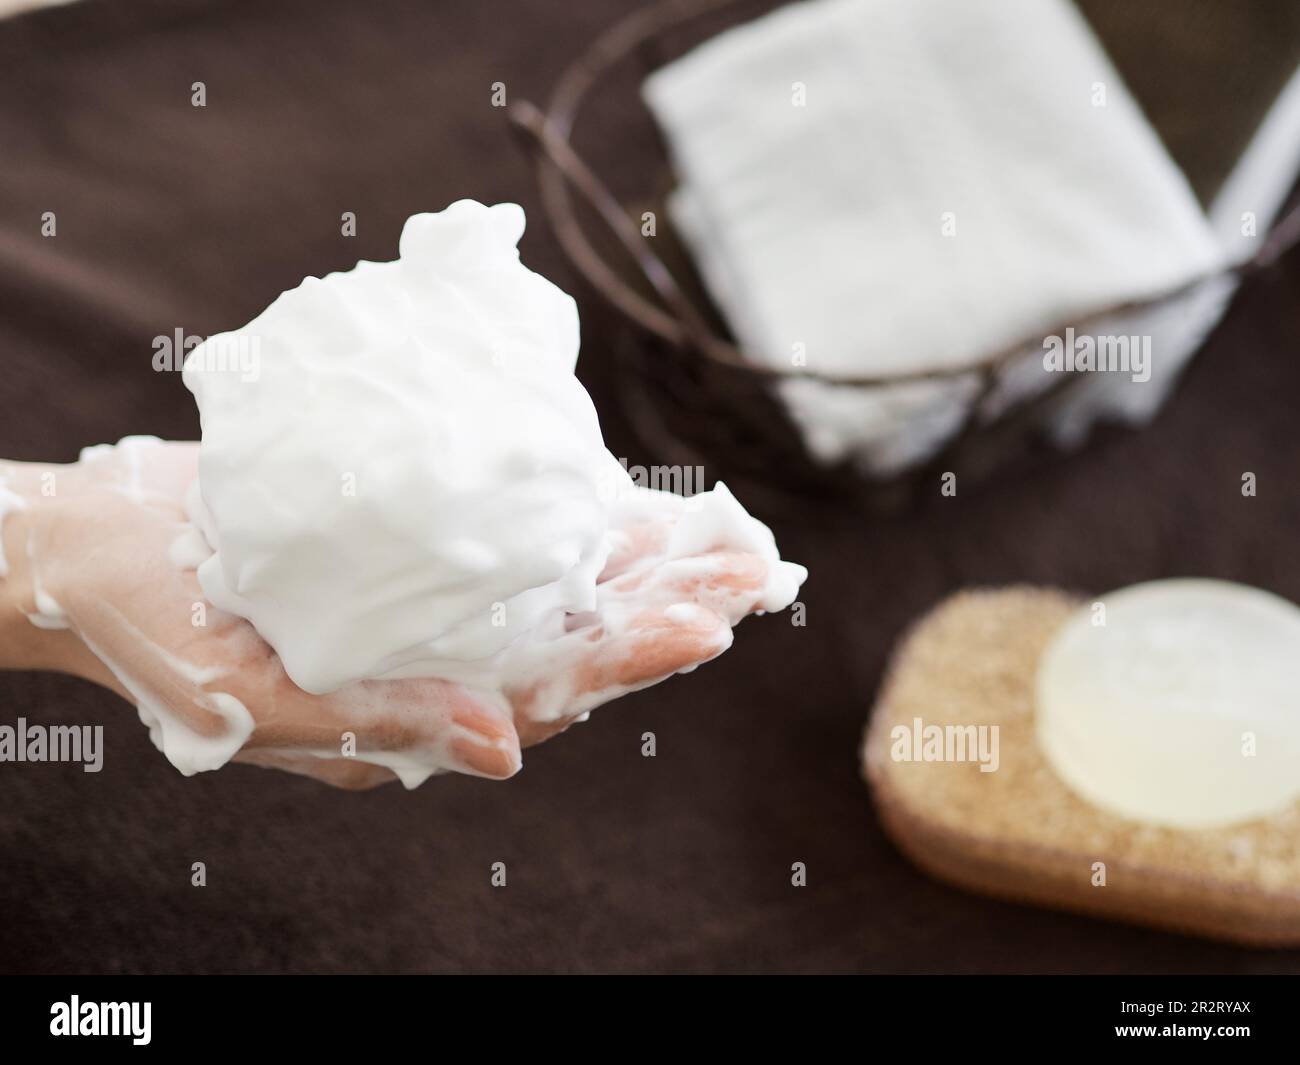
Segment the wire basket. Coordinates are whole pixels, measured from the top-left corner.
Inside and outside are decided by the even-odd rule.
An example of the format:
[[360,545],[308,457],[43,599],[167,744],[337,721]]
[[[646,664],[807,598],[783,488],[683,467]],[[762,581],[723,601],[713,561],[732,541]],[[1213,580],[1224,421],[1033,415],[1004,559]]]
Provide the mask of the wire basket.
[[[602,34],[564,70],[545,110],[523,100],[510,105],[510,118],[535,154],[543,203],[564,252],[586,281],[638,329],[615,343],[621,404],[628,422],[657,461],[684,467],[703,466],[770,510],[812,496],[838,496],[874,510],[893,510],[907,505],[942,472],[957,472],[965,482],[983,479],[1041,435],[1044,424],[1088,373],[1062,372],[1018,402],[1003,402],[997,393],[1026,351],[1051,333],[1082,332],[1103,319],[1177,300],[1207,282],[1263,270],[1300,239],[1300,208],[1282,217],[1251,258],[1150,298],[1102,308],[955,369],[926,369],[885,376],[830,376],[804,368],[777,368],[747,355],[731,340],[684,247],[673,232],[664,206],[673,181],[665,149],[656,137],[645,148],[655,156],[646,190],[629,203],[621,202],[574,146],[574,130],[583,107],[621,77],[640,72],[634,83],[713,34],[778,6],[741,0],[664,0],[633,13]],[[870,478],[848,461],[828,466],[813,457],[773,386],[802,377],[839,389],[878,390],[921,382],[973,382],[959,422],[933,454],[895,475]],[[659,222],[654,238],[642,236],[640,219],[651,210]],[[629,106],[645,109],[638,96]]]

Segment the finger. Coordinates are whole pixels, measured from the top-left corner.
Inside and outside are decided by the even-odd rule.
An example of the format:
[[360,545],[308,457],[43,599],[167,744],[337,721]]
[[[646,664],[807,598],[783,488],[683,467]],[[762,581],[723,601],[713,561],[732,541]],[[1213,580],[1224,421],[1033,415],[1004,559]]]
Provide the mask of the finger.
[[[682,602],[663,608],[648,609],[636,614],[625,630],[611,632],[593,644],[590,656],[577,669],[574,695],[584,711],[619,694],[641,688],[710,660],[725,651],[732,642],[731,627],[727,620],[703,605]],[[604,696],[593,704],[592,697]]]
[[448,681],[428,679],[364,681],[326,696],[314,696],[300,690],[285,676],[278,687],[271,707],[254,712],[259,723],[249,745],[274,750],[337,750],[358,756],[392,754],[433,769],[449,769],[494,779],[506,779],[518,771],[522,763],[520,742],[506,705],[495,705],[490,698]]
[[612,549],[599,581],[610,580],[628,571],[640,563],[663,555],[670,541],[674,529],[689,506],[689,500],[673,493],[637,487],[630,495],[619,500],[614,512],[610,534]]
[[[261,714],[261,721],[239,758],[289,769],[288,760],[308,775],[319,776],[315,765],[334,762],[341,766],[378,762],[396,757],[394,765],[405,764],[416,782],[432,771],[447,769],[492,779],[505,779],[517,773],[522,764],[520,742],[512,721],[502,710],[479,700],[459,686],[440,681],[367,681],[365,698],[359,694],[362,684],[328,697],[311,696],[295,688],[297,708],[287,712],[281,705],[273,715]],[[327,756],[332,751],[340,752],[338,759]]]
[[522,765],[521,743],[514,722],[498,709],[480,702],[471,697],[456,700],[452,714],[453,723],[460,732],[450,743],[451,752],[458,760],[458,769],[471,774],[492,779],[506,779],[518,772]]
[[679,672],[688,671],[724,652],[732,641],[731,625],[710,610],[686,602],[670,606],[641,609],[624,624],[619,624],[616,615],[598,629],[568,635],[568,647],[554,649],[557,659],[575,655],[575,666],[562,677],[552,677],[507,693],[515,709],[515,724],[524,747],[535,745],[563,731],[589,711],[624,694],[653,684]]
[[[718,552],[667,561],[654,568],[640,594],[659,601],[696,603],[727,619],[733,625],[758,608],[762,601],[768,580],[768,563],[756,554],[741,552]],[[629,581],[636,575],[629,575]]]
[[717,552],[659,562],[656,566],[627,573],[601,586],[601,613],[606,616],[618,609],[627,610],[643,605],[663,605],[693,603],[707,608],[733,625],[764,605],[769,581],[768,563],[758,555],[745,552]]
[[493,779],[505,779],[517,773],[522,764],[519,738],[505,702],[498,705],[491,697],[445,680],[371,681],[349,687],[331,697],[355,732],[358,751],[392,752],[411,756],[436,768],[445,768]]

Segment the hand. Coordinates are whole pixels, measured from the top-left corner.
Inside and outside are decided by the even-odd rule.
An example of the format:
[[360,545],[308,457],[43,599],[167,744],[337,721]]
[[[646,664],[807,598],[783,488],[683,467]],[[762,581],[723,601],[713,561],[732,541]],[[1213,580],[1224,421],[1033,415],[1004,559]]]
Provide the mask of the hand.
[[[365,681],[324,696],[309,695],[290,682],[273,650],[247,622],[205,603],[194,570],[177,562],[198,537],[186,517],[182,499],[196,474],[198,445],[135,438],[112,448],[91,449],[72,467],[20,467],[10,483],[27,504],[4,523],[4,542],[13,572],[0,586],[12,606],[6,626],[21,638],[21,657],[5,664],[59,669],[98,681],[136,705],[156,742],[185,773],[214,768],[231,759],[303,773],[342,787],[367,787],[400,777],[414,786],[436,765],[498,780],[519,770],[522,749],[561,731],[603,702],[709,660],[730,646],[732,624],[757,606],[768,579],[768,563],[757,555],[725,549],[671,558],[672,531],[684,515],[685,501],[664,493],[648,494],[627,510],[627,519],[598,588],[598,610],[573,619],[561,638],[525,649],[539,663],[529,682],[504,693],[479,691],[436,679]],[[29,616],[14,624],[13,606]]]

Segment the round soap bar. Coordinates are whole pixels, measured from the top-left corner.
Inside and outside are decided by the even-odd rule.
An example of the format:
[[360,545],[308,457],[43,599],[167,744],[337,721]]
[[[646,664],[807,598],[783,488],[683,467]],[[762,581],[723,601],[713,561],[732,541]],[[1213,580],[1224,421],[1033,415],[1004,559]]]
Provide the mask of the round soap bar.
[[1036,686],[1037,740],[1052,767],[1071,789],[1097,806],[1132,819],[1184,828],[1207,827],[1248,820],[1283,810],[1300,796],[1300,607],[1269,593],[1227,581],[1179,579],[1144,583],[1108,594],[1081,608],[1056,634],[1041,657]]

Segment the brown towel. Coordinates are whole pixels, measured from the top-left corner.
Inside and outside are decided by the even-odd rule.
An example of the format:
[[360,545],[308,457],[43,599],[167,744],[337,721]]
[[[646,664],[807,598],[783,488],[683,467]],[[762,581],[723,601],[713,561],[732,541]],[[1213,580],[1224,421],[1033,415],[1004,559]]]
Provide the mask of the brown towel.
[[[526,757],[524,773],[504,785],[458,777],[357,795],[248,766],[182,779],[152,747],[132,708],[88,684],[53,676],[0,673],[0,720],[105,725],[105,769],[88,775],[75,765],[0,765],[0,971],[743,970],[1300,971],[1296,954],[1253,953],[972,898],[924,879],[885,841],[857,772],[856,747],[887,651],[905,624],[959,586],[1029,581],[1089,589],[1186,572],[1233,578],[1300,599],[1297,396],[1300,392],[1300,260],[1292,256],[1275,275],[1251,282],[1172,404],[1144,434],[1106,433],[1086,454],[1012,472],[982,492],[933,497],[921,511],[885,522],[814,504],[774,519],[782,548],[811,567],[805,629],[775,618],[745,623],[733,652],[693,674],[627,698]],[[513,96],[544,97],[570,52],[628,9],[614,0],[522,5],[512,0],[267,0],[89,0],[0,23],[0,456],[71,460],[81,445],[136,432],[194,436],[194,406],[174,375],[151,372],[151,338],[182,328],[198,336],[242,323],[300,277],[394,254],[402,219],[465,195],[522,202],[530,215],[523,259],[567,288],[576,286],[544,222],[531,169],[490,100],[496,80]],[[637,340],[592,294],[582,290],[584,365],[614,454],[646,463],[612,401],[609,352]],[[587,129],[621,188],[639,189],[649,126],[602,107]],[[1248,70],[1251,58],[1206,39],[1205,61]],[[58,237],[40,237],[41,212],[57,212]],[[339,214],[357,212],[358,237],[341,237]],[[1258,497],[1240,496],[1241,471],[1257,473]],[[189,886],[193,861],[207,862],[207,888]],[[190,107],[192,82],[207,83],[207,109]],[[490,887],[491,863],[507,863],[508,887]],[[1188,101],[1180,125],[1195,128],[1204,110]],[[807,863],[808,887],[791,886],[793,862]],[[642,758],[641,735],[656,733],[658,757]]]

